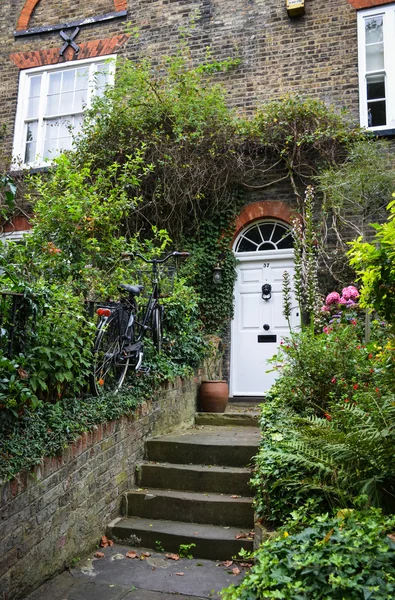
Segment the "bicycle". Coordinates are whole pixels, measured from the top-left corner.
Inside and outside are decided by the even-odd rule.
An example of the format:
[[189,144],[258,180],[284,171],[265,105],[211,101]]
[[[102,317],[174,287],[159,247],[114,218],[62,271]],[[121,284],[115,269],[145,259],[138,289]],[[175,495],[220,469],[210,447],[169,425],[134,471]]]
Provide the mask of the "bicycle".
[[162,326],[164,307],[159,303],[160,294],[158,265],[172,258],[188,257],[190,253],[174,251],[162,259],[147,259],[139,253],[123,253],[122,258],[139,258],[152,266],[151,278],[152,288],[142,319],[138,320],[138,307],[136,299],[145,287],[140,285],[119,284],[118,289],[127,295],[118,301],[100,307],[95,311],[100,318],[97,328],[93,351],[93,369],[90,378],[91,393],[97,396],[105,392],[117,393],[123,385],[128,369],[132,367],[136,371],[143,370],[142,364],[144,355],[144,347],[143,340],[148,330],[151,329],[153,341],[157,351],[161,351],[163,333]]

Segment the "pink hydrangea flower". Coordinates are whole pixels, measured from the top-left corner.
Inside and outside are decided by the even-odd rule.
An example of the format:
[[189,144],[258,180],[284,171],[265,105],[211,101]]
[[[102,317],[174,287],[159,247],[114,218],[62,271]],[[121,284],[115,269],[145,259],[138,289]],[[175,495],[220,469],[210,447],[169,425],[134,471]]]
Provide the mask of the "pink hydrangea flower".
[[356,300],[359,296],[359,292],[355,286],[351,285],[347,287],[345,287],[342,291],[342,297],[346,299],[347,300]]
[[323,305],[320,310],[322,311],[320,312],[330,312],[330,308],[327,305]]
[[347,300],[343,297],[341,297],[339,301],[339,304],[342,305],[347,305],[348,300]]
[[326,302],[326,305],[337,304],[338,304],[340,300],[340,296],[338,292],[337,292],[334,291],[327,295],[325,302]]

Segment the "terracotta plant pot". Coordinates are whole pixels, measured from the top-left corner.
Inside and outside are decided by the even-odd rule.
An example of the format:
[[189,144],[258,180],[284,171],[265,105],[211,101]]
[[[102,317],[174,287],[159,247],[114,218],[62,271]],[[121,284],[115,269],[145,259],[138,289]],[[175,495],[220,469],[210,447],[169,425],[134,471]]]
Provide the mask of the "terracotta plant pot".
[[205,380],[207,381],[202,381],[199,392],[199,406],[201,412],[221,413],[225,412],[229,397],[229,391],[227,382],[219,380]]

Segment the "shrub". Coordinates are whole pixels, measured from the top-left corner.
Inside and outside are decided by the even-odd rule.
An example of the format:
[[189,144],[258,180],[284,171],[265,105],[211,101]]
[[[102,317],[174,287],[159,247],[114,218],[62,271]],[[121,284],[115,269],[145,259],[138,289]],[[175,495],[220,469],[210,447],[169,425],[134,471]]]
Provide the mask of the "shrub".
[[283,403],[302,413],[308,411],[322,416],[327,410],[332,399],[337,396],[346,396],[351,393],[355,384],[363,384],[373,379],[372,366],[370,362],[371,350],[363,346],[357,334],[357,329],[350,325],[344,326],[334,322],[324,333],[316,335],[308,330],[293,335],[282,344],[279,352],[271,361],[280,374],[271,391],[272,395],[279,397]]
[[306,522],[302,510],[293,513],[292,519],[282,528],[277,536],[264,542],[256,554],[256,563],[238,587],[232,586],[223,592],[223,600],[256,600],[260,599],[311,600],[384,600],[393,597],[395,592],[395,542],[386,535],[392,533],[395,527],[395,517],[384,518],[380,511],[372,509],[366,512],[343,512],[334,517],[325,514],[317,516]]
[[[311,494],[311,487],[315,482],[314,497],[315,508],[325,510],[329,508],[327,493],[319,487],[320,481],[318,469],[294,460],[294,455],[289,449],[288,443],[298,438],[297,425],[300,418],[292,408],[285,406],[279,401],[275,399],[268,399],[262,407],[260,422],[262,433],[262,440],[259,451],[255,459],[255,466],[251,482],[254,492],[254,508],[258,516],[266,522],[278,524],[288,517],[291,511],[303,505]],[[304,486],[303,482],[309,478],[310,486]]]

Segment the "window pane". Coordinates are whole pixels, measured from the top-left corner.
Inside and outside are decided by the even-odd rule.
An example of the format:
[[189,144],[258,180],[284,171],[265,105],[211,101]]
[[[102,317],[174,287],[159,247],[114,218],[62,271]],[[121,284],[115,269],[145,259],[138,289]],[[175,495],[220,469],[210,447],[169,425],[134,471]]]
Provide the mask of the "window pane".
[[373,102],[368,102],[368,127],[376,127],[386,125],[386,104],[385,100],[381,101]]
[[284,227],[278,224],[276,224],[271,240],[272,241],[276,243],[280,241],[289,231]]
[[262,240],[260,233],[260,232],[257,226],[255,226],[248,231],[244,233],[244,236],[250,240],[251,240],[257,244],[261,244]]
[[237,249],[235,250],[238,252],[249,252],[256,251],[257,249],[257,245],[248,240],[244,238],[242,238]]
[[88,88],[89,74],[89,70],[86,68],[79,68],[78,70],[77,68],[77,73],[75,87],[76,90],[86,89]]
[[75,93],[74,104],[73,108],[74,112],[81,112],[86,108],[87,102],[87,89],[80,89],[82,90],[77,90]]
[[40,75],[38,76],[34,76],[30,78],[30,91],[29,96],[30,98],[39,96],[40,95],[41,83],[42,76]]
[[25,155],[24,160],[25,164],[33,163],[36,157],[36,144],[37,136],[38,122],[37,121],[26,124],[26,134]]
[[58,72],[54,73],[50,73],[49,76],[49,94],[56,94],[60,93],[61,89],[62,72]]
[[27,114],[27,118],[34,118],[38,117],[39,102],[40,98],[41,80],[41,75],[39,76],[35,76],[30,78],[30,86],[28,103]]
[[73,91],[75,87],[75,79],[76,69],[69,69],[65,71],[64,71],[63,75],[62,88],[62,92],[64,92]]
[[269,242],[265,242],[259,247],[259,251],[270,251],[276,249],[276,247],[273,243]]
[[59,119],[53,119],[46,121],[45,128],[45,140],[56,140],[58,136],[60,121]]
[[376,16],[376,17],[365,19],[365,24],[366,44],[381,42],[383,41],[383,16]]
[[43,155],[44,159],[48,159],[52,160],[58,156],[59,154],[56,144],[56,141],[54,144],[52,140],[46,140],[44,146],[44,151]]
[[27,118],[29,119],[38,117],[39,103],[39,98],[35,97],[37,98],[30,98],[28,102]]
[[102,95],[106,86],[109,81],[109,64],[99,64],[97,72],[95,78],[95,86],[97,90],[97,95]]
[[57,94],[53,95],[49,95],[47,99],[47,103],[46,114],[47,116],[51,116],[59,114],[59,106],[60,94]]
[[274,225],[272,224],[274,223],[266,223],[268,224],[264,224],[260,225],[260,229],[262,236],[264,240],[270,240],[273,230]]
[[367,71],[373,71],[380,70],[384,69],[384,47],[382,43],[366,46],[366,67]]
[[63,114],[72,112],[74,110],[73,107],[73,100],[74,92],[66,92],[61,94],[60,99],[59,114]]
[[292,248],[293,246],[293,241],[291,233],[287,233],[289,234],[287,235],[280,240],[277,244],[277,248],[279,249],[283,249]]
[[367,76],[367,100],[378,99],[385,99],[385,78],[384,74],[377,74],[379,75]]

